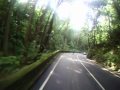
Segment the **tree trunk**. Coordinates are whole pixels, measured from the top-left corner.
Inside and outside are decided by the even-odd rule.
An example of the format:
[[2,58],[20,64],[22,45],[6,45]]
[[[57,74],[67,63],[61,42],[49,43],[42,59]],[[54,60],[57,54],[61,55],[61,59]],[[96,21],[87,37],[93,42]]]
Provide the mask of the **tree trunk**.
[[[50,22],[49,28],[46,28],[46,31],[43,31],[47,33],[44,33],[44,35],[41,41],[41,45],[39,51],[40,52],[42,52],[45,48],[46,47],[47,47],[50,36],[51,33],[53,28],[53,23],[55,15],[54,13],[53,15]],[[48,30],[47,31],[47,29],[48,29]]]
[[3,49],[4,55],[7,55],[8,53],[8,49],[9,39],[10,25],[13,11],[13,8],[16,0],[11,0],[9,3],[9,7],[7,15],[8,15],[7,18],[5,27],[4,38]]
[[[31,42],[32,34],[32,27],[34,20],[33,20],[35,13],[35,8],[38,1],[39,0],[35,0],[32,6],[31,5],[31,10],[29,18],[29,22],[26,33],[25,38],[25,47],[28,48],[29,44],[30,40]],[[32,1],[33,0],[31,0],[31,1]]]
[[[33,0],[28,0],[28,5],[30,5],[31,11],[27,13],[29,13],[29,20],[28,20],[29,22],[28,22],[28,26],[26,31],[25,38],[24,38],[24,46],[25,46],[25,49],[23,53],[23,57],[21,62],[21,64],[28,64],[28,60],[30,60],[30,58],[28,57],[28,49],[29,49],[29,46],[32,40],[32,37],[34,37],[32,36],[32,26],[34,23],[35,8],[38,1],[38,0],[34,0],[34,3]],[[29,6],[28,7],[29,7]]]

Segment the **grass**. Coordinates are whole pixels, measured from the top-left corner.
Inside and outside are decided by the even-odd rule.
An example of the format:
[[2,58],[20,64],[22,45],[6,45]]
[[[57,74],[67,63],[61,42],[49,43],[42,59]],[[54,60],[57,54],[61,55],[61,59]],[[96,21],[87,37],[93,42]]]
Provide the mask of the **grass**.
[[20,64],[19,60],[20,62],[19,57],[15,56],[8,56],[6,57],[0,57],[0,78],[3,78],[7,75],[13,73],[13,71],[15,71],[20,65]]
[[56,52],[51,52],[43,54],[40,59],[33,63],[34,64],[27,65],[22,68],[18,71],[17,72],[7,76],[4,78],[0,80],[0,88],[1,90],[15,82],[17,80],[21,78],[34,69],[39,65],[43,63],[43,62],[47,60],[47,58],[53,55],[59,51],[54,51]]

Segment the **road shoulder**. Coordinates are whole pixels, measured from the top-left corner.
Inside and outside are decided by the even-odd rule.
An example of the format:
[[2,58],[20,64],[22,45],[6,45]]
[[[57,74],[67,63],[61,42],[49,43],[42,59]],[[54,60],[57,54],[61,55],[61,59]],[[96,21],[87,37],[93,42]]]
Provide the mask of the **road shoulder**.
[[109,67],[102,65],[104,64],[99,63],[94,60],[87,59],[91,62],[94,63],[99,66],[103,69],[109,72],[115,76],[119,78],[120,78],[120,71],[116,71],[112,69]]

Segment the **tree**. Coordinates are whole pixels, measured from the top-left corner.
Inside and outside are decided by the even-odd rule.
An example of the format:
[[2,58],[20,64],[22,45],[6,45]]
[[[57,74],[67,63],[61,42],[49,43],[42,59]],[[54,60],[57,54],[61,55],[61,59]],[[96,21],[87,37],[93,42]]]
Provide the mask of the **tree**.
[[8,1],[8,6],[7,15],[6,19],[7,17],[5,28],[6,26],[4,34],[4,45],[3,43],[4,54],[7,55],[8,53],[8,45],[9,39],[10,25],[12,19],[13,9],[13,8],[16,0],[10,0],[12,1]]

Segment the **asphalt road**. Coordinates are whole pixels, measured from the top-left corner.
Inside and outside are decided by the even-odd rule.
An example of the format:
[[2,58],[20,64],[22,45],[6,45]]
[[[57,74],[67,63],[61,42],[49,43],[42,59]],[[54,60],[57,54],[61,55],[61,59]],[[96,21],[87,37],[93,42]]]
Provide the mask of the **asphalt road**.
[[117,77],[101,67],[92,62],[88,59],[87,59],[85,55],[77,53],[63,53],[57,57],[54,61],[53,63],[44,73],[38,80],[32,88],[31,90],[120,90],[120,78],[118,77]]

